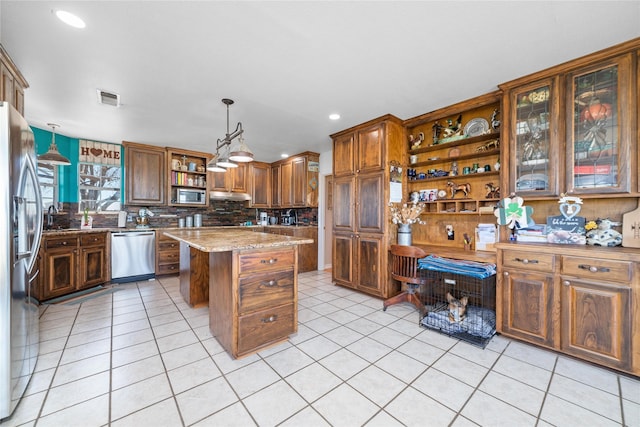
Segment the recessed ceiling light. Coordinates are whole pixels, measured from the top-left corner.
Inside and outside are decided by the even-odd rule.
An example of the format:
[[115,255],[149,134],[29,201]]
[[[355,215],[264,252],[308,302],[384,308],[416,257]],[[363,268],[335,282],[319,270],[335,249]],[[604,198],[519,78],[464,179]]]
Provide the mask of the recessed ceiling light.
[[288,158],[289,156],[288,154],[284,153],[282,153],[281,156],[281,158]]
[[330,120],[336,120],[340,119],[340,114],[334,113],[329,115]]
[[55,11],[55,13],[58,18],[63,22],[72,27],[81,29],[86,27],[85,22],[80,18],[72,13],[60,10]]

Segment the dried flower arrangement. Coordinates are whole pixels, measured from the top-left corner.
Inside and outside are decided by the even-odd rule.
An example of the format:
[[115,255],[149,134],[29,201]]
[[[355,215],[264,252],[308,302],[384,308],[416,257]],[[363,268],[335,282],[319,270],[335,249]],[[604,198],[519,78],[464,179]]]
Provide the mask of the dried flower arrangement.
[[395,224],[415,224],[413,223],[425,224],[425,222],[420,219],[420,215],[425,207],[425,203],[405,203],[400,206],[399,204],[389,203],[391,215],[391,221]]

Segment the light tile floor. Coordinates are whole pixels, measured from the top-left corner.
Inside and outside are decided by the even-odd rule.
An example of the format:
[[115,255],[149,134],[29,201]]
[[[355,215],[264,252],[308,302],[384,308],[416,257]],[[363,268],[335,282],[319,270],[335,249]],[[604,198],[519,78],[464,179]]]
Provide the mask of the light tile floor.
[[395,305],[383,313],[380,300],[333,285],[328,272],[312,272],[299,275],[299,330],[287,342],[240,360],[232,360],[209,333],[207,308],[191,309],[180,297],[177,277],[121,285],[117,292],[76,305],[43,305],[41,320],[41,352],[36,373],[14,415],[1,426],[224,426],[463,426],[640,426],[640,380],[496,335],[485,350],[419,327],[417,314],[410,305]]

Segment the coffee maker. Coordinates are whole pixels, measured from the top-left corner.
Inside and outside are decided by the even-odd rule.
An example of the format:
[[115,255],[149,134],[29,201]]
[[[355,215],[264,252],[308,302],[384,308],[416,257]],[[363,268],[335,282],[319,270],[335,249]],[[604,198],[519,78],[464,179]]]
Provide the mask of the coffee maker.
[[294,217],[291,216],[291,213],[292,209],[288,209],[285,213],[281,215],[282,219],[281,223],[284,225],[295,225],[295,221]]

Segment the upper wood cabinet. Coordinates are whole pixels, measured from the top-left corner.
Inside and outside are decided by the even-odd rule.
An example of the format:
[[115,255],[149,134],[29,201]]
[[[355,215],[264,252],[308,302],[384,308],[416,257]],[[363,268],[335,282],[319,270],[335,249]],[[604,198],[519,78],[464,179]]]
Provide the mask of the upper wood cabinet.
[[165,148],[130,142],[124,140],[122,144],[125,149],[125,199],[127,205],[143,205],[147,206],[156,205],[162,205],[166,204],[165,187],[166,189],[166,152]]
[[338,177],[351,174],[378,171],[382,170],[384,166],[385,150],[385,137],[386,133],[384,120],[364,127],[352,133],[336,136],[334,140],[334,176]]
[[256,162],[254,161],[249,164],[248,182],[249,192],[251,196],[250,207],[261,208],[269,208],[271,187],[270,189],[271,168],[269,164],[261,162]]
[[638,107],[637,77],[633,74],[637,66],[640,38],[598,52],[500,85],[504,93],[504,153],[509,173],[503,175],[503,187],[524,197],[558,196],[562,193],[594,196],[612,193],[636,197],[638,193],[637,117]]
[[0,44],[0,101],[5,101],[13,105],[20,114],[24,116],[24,89],[30,87],[25,79],[2,46]]
[[225,172],[209,172],[207,173],[210,184],[209,190],[214,191],[232,192],[241,193],[247,193],[247,166],[240,162],[236,168],[230,168]]
[[304,152],[281,161],[276,162],[271,165],[271,207],[293,208],[296,207],[318,207],[319,154],[311,152]]

